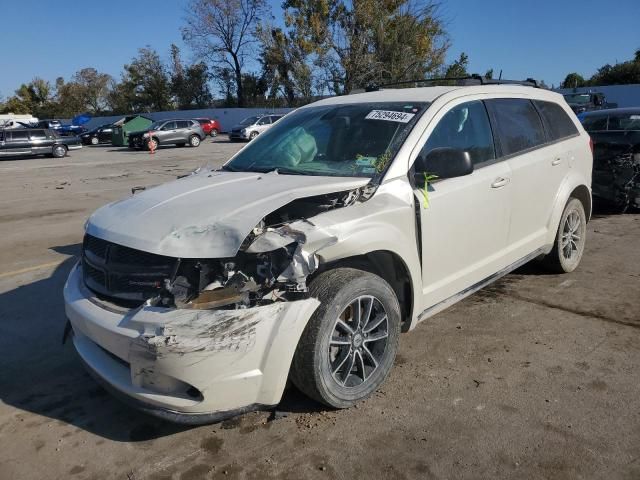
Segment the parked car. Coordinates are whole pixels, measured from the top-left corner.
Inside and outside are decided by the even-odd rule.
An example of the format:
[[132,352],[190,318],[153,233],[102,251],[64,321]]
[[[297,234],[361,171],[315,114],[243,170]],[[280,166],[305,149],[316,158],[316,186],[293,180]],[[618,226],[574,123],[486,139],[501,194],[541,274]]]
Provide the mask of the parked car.
[[271,114],[269,115],[259,115],[246,118],[237,125],[233,127],[229,135],[230,140],[234,141],[237,140],[252,140],[260,134],[267,130],[280,119],[285,115],[281,115]]
[[60,158],[65,156],[69,150],[81,149],[82,145],[77,137],[61,137],[56,134],[54,130],[38,128],[33,129],[0,129],[0,156],[4,157],[8,156],[49,155],[53,157]]
[[195,120],[199,122],[203,130],[206,135],[210,135],[211,137],[215,137],[222,131],[220,123],[216,120],[211,119],[207,118],[196,118]]
[[87,127],[75,125],[63,125],[55,131],[61,136],[78,136],[88,131]]
[[34,117],[29,114],[20,114],[8,113],[6,114],[0,114],[0,128],[6,128],[4,129],[19,127],[19,123],[29,124],[29,125],[38,123],[38,118]]
[[201,168],[191,175],[97,209],[87,221],[81,260],[71,271],[63,293],[75,347],[88,370],[113,391],[145,411],[177,422],[202,423],[278,404],[289,378],[306,395],[336,409],[351,406],[373,393],[387,377],[394,362],[400,334],[530,260],[541,258],[555,272],[573,272],[583,256],[587,222],[590,218],[592,154],[589,137],[559,94],[526,86],[491,84],[484,85],[394,89],[328,98],[297,109],[237,153],[221,169]]
[[113,124],[105,124],[98,127],[88,131],[80,135],[83,144],[88,145],[97,145],[103,143],[112,143]]
[[129,147],[133,149],[148,148],[151,143],[155,149],[161,145],[175,144],[180,147],[188,144],[192,147],[198,147],[205,136],[203,129],[197,121],[191,120],[172,119],[154,122],[149,128],[142,131],[134,132],[130,133],[128,137]]
[[563,96],[565,100],[573,111],[577,114],[590,111],[610,108],[614,108],[618,104],[609,103],[606,101],[604,93],[598,92],[577,92],[565,94]]
[[640,209],[640,108],[623,108],[586,112],[580,116],[584,128],[590,135],[594,145],[593,186],[593,195],[611,204],[624,211],[630,208]]

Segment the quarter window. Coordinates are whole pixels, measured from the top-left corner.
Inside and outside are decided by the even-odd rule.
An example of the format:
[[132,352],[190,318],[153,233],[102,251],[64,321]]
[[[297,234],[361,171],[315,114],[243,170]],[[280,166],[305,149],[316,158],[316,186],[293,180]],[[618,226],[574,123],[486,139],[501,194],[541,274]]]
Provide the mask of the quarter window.
[[535,104],[542,118],[548,137],[549,142],[579,134],[578,131],[573,122],[562,107],[555,103],[543,101],[534,101]]
[[640,113],[636,113],[634,114],[615,114],[609,116],[608,129],[609,130],[627,131],[634,130],[640,130]]
[[486,109],[482,101],[473,101],[458,105],[449,110],[433,130],[421,152],[420,156],[425,159],[433,149],[445,147],[457,149],[469,152],[472,162],[476,165],[492,160],[496,158],[491,128]]
[[492,99],[486,101],[493,120],[502,155],[506,156],[534,148],[545,143],[545,136],[541,120],[532,103],[526,99]]

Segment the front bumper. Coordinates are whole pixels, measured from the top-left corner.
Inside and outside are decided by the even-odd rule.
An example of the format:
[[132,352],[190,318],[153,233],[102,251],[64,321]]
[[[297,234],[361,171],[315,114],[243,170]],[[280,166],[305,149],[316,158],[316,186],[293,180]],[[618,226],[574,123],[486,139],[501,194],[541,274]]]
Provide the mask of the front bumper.
[[241,310],[180,310],[145,306],[131,310],[122,310],[95,298],[83,284],[81,267],[77,265],[71,272],[64,289],[65,309],[74,331],[74,346],[89,371],[111,390],[144,411],[177,422],[195,424],[212,422],[240,413],[278,404],[285,387],[292,358],[300,336],[310,317],[320,303],[315,299],[284,302]]
[[246,133],[244,134],[240,131],[231,131],[229,134],[229,138],[231,139],[235,139],[248,140],[249,138],[247,134]]

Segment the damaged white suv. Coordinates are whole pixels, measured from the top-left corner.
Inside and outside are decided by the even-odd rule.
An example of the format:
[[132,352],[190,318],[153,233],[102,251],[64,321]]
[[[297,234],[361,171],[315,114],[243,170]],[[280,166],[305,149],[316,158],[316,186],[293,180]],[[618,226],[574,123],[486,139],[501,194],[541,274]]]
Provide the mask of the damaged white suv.
[[87,220],[82,259],[72,270],[64,290],[66,312],[73,328],[73,344],[89,371],[113,391],[143,410],[178,422],[201,423],[279,404],[288,379],[307,395],[331,407],[348,407],[372,393],[391,372],[400,333],[537,256],[558,272],[575,270],[583,253],[587,220],[590,216],[592,155],[589,138],[560,95],[533,87],[498,84],[385,90],[322,100],[291,113],[236,154],[221,169],[201,168],[191,175],[103,207]]

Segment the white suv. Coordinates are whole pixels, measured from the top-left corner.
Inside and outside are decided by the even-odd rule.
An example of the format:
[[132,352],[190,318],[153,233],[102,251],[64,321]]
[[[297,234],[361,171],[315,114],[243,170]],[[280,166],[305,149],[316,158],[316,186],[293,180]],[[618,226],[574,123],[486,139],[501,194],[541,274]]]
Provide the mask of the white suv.
[[389,373],[396,354],[399,334],[537,256],[556,272],[570,272],[579,264],[585,244],[586,223],[590,217],[592,153],[588,136],[560,95],[536,87],[499,85],[394,89],[326,99],[296,110],[236,154],[221,169],[201,168],[191,175],[100,208],[87,220],[82,259],[71,273],[64,291],[67,314],[73,328],[73,343],[86,366],[104,384],[145,411],[179,422],[202,423],[279,403],[288,378],[307,395],[331,407],[348,407],[375,391]]

